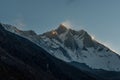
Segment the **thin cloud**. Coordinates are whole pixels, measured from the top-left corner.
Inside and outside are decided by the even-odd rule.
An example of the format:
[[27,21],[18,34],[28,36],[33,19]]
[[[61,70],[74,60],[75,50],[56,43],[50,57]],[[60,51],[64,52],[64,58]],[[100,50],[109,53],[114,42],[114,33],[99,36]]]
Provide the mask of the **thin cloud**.
[[70,28],[78,31],[82,29],[85,30],[86,30],[85,27],[86,26],[80,25],[73,24],[75,23],[69,20],[65,20],[65,21],[61,23],[63,24],[68,28]]
[[71,22],[67,20],[61,23],[68,28],[72,28],[73,27]]

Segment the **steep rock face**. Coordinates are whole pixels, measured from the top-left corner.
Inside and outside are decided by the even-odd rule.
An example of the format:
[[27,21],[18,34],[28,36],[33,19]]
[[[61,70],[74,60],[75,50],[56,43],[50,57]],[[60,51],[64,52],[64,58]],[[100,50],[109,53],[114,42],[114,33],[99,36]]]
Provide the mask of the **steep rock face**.
[[[74,62],[84,63],[88,65],[90,67],[94,69],[102,69],[110,71],[120,71],[120,56],[102,44],[98,42],[97,41],[92,39],[90,35],[84,30],[77,31],[70,29],[68,29],[65,25],[61,24],[57,29],[44,33],[41,35],[34,35],[30,37],[25,34],[20,34],[20,35],[25,37],[37,44],[39,46],[43,48],[47,51],[52,55],[64,61],[69,62],[76,61]],[[18,34],[20,33],[14,32]]]
[[80,32],[81,36],[82,34],[83,39],[83,43],[85,47],[94,47],[94,43],[91,37],[86,31],[82,30]]

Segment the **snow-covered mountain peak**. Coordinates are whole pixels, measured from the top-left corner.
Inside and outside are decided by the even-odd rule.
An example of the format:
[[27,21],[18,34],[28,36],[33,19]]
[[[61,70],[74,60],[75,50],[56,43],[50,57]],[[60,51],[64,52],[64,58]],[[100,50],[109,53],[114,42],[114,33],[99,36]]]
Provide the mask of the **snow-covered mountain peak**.
[[2,24],[2,23],[0,24],[7,30],[11,32],[18,32],[21,31],[14,26],[6,24]]
[[112,71],[120,71],[120,56],[102,44],[95,40],[93,40],[91,36],[85,30],[81,30],[77,31],[66,27],[65,25],[61,24],[58,28],[42,34],[43,35],[38,35],[32,31],[23,31],[19,30],[14,27],[11,28],[6,25],[4,25],[5,29],[9,31],[13,32],[27,38],[35,43],[39,46],[43,48],[47,51],[52,55],[64,61],[69,62],[75,61],[76,62],[80,63],[84,63],[90,67],[94,69],[102,69]]
[[68,48],[70,48],[72,51],[77,49],[77,47],[78,49],[80,45],[81,49],[83,47],[89,48],[90,47],[94,47],[94,41],[93,41],[91,36],[84,30],[83,29],[78,31],[68,28],[64,25],[63,24],[59,24],[61,25],[57,28],[58,29],[52,30],[43,34],[42,36],[45,36],[50,39],[54,39],[58,41]]
[[59,34],[66,32],[68,29],[65,25],[61,24],[59,26],[55,31]]
[[66,34],[70,31],[69,30],[65,25],[61,24],[60,24],[58,28],[55,29],[42,34],[41,36],[45,36],[51,39],[52,38],[57,38],[61,35],[67,36],[64,34]]
[[[43,34],[41,38],[43,41],[40,42],[46,42],[42,44],[46,45],[45,46],[45,50],[47,46],[48,51],[51,52],[52,55],[56,56],[56,57],[65,61],[73,61],[88,64],[86,65],[90,65],[88,66],[95,69],[101,69],[113,71],[120,71],[120,66],[118,64],[120,63],[120,59],[118,55],[116,54],[111,50],[95,40],[92,39],[92,38],[87,31],[83,30],[83,29],[78,31],[68,28],[67,29],[64,25],[60,25],[57,29],[51,31]],[[116,65],[118,66],[114,66],[115,63],[117,63]],[[51,34],[53,35],[50,35]],[[115,60],[112,60],[113,59]]]
[[1,22],[1,24],[4,28],[5,29],[8,31],[10,31],[10,32],[18,34],[24,36],[28,36],[28,37],[37,35],[33,30],[29,30],[25,31],[19,29],[14,26],[6,24],[2,24]]

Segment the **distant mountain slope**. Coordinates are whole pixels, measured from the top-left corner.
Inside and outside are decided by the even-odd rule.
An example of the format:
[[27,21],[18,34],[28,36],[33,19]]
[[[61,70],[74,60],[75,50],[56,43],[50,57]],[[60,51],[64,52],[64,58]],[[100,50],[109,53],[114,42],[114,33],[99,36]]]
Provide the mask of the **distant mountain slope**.
[[0,24],[0,80],[103,80],[102,78],[95,76],[80,70],[52,56],[47,52],[43,49],[37,46],[37,45],[26,39],[17,35],[5,30],[3,27],[4,26]]
[[38,45],[43,48],[52,55],[64,61],[69,62],[76,61],[74,62],[84,63],[90,67],[94,69],[102,69],[110,71],[120,71],[120,56],[102,44],[91,38],[91,36],[84,30],[77,31],[70,29],[68,29],[65,25],[61,24],[57,29],[53,30],[52,30],[41,35],[37,35],[35,32],[31,31],[23,31],[19,30],[12,26],[3,24],[1,25],[5,27],[5,29],[9,31],[17,34],[29,39],[30,40]]

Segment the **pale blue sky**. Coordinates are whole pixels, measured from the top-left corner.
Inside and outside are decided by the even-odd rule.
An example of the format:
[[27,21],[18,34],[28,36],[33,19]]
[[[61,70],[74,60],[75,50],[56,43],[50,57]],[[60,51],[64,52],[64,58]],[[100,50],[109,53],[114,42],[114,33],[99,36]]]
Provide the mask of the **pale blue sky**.
[[30,29],[34,30],[39,34],[50,30],[58,27],[59,24],[65,21],[67,21],[71,23],[74,27],[73,28],[77,30],[82,29],[84,29],[89,33],[96,37],[95,38],[103,43],[108,45],[113,49],[120,53],[120,36],[119,38],[120,32],[120,0],[0,0],[0,22],[1,22],[17,26],[19,28],[24,30],[28,30]]

